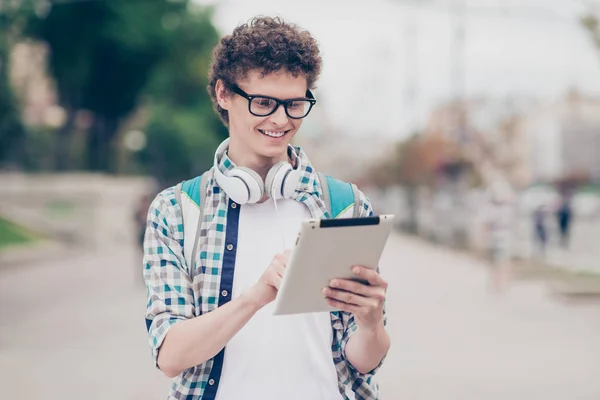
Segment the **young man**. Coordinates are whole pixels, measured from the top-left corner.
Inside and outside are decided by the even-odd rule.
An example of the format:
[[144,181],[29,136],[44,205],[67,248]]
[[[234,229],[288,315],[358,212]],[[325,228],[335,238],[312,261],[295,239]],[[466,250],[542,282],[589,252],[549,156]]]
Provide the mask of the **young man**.
[[[150,208],[145,238],[144,275],[148,291],[146,319],[153,356],[158,367],[168,376],[174,378],[169,399],[235,400],[244,399],[278,400],[283,399],[379,399],[378,387],[372,378],[389,349],[390,340],[385,328],[384,302],[387,284],[376,271],[357,266],[354,272],[369,282],[367,286],[354,281],[335,279],[323,292],[328,302],[344,311],[272,317],[272,306],[285,271],[288,254],[301,220],[305,218],[329,218],[320,182],[306,155],[290,143],[315,101],[311,93],[321,69],[321,60],[317,44],[309,33],[279,19],[257,18],[238,27],[215,48],[209,76],[209,90],[218,112],[229,129],[230,136],[215,153],[215,165],[209,172],[196,260],[188,264],[183,254],[184,242],[182,212],[172,188],[166,189],[155,198]],[[372,215],[371,204],[360,192],[360,216]],[[280,174],[281,168],[290,173]]]

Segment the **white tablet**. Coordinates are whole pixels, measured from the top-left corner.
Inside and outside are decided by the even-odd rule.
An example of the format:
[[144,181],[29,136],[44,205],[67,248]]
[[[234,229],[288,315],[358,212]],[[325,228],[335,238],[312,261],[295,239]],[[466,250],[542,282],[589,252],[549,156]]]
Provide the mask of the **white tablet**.
[[328,305],[322,292],[323,288],[329,286],[329,282],[335,278],[357,279],[350,269],[354,266],[361,265],[373,269],[377,268],[382,253],[392,228],[393,215],[383,215],[371,217],[322,220],[312,219],[303,221],[295,245],[292,250],[274,306],[274,315],[279,315],[331,311],[338,311]]

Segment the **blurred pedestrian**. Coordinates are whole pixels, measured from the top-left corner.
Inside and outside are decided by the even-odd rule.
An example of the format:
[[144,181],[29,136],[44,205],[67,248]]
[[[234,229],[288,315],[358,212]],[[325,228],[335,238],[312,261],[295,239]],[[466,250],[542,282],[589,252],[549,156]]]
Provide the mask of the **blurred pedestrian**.
[[569,244],[570,235],[570,231],[572,223],[572,218],[573,212],[571,198],[570,194],[564,193],[566,194],[561,195],[560,201],[558,207],[556,211],[556,216],[559,229],[560,237],[560,243],[563,248],[568,248]]
[[491,286],[494,292],[499,293],[505,291],[509,283],[512,267],[512,234],[515,221],[513,196],[512,191],[507,185],[497,183],[492,186],[488,192],[488,200],[486,218],[489,256],[492,269],[491,278]]
[[535,254],[543,258],[545,257],[548,238],[548,234],[546,222],[547,216],[547,205],[541,204],[535,209],[533,214],[534,232]]

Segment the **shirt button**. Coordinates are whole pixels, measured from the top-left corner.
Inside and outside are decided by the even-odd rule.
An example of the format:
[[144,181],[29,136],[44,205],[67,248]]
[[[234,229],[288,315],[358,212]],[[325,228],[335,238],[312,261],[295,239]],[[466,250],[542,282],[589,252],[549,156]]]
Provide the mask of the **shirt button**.
[[233,202],[231,205],[232,206],[230,207],[234,209],[237,208],[237,204]]
[[208,381],[209,385],[212,385],[210,386],[214,385],[215,382],[214,379],[211,379]]
[[227,290],[223,290],[221,293],[223,297],[226,297],[228,295],[228,291]]
[[227,246],[227,250],[229,250],[229,251],[233,250],[233,246],[232,244],[228,244]]

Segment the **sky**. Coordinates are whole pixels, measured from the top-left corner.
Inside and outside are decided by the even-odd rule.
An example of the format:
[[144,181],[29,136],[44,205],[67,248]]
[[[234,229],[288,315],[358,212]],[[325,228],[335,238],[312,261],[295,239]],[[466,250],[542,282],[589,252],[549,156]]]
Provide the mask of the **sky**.
[[[320,44],[323,60],[323,71],[314,94],[336,128],[350,135],[378,135],[400,138],[423,126],[434,107],[455,96],[482,97],[493,99],[524,98],[549,103],[555,101],[573,87],[588,95],[600,96],[600,49],[594,47],[589,35],[577,21],[585,10],[600,13],[600,0],[465,0],[464,18],[451,6],[462,0],[315,0],[290,1],[276,0],[196,0],[197,3],[216,5],[214,24],[224,34],[256,15],[280,16],[310,31]],[[457,44],[457,29],[464,26],[464,52]],[[464,86],[458,83],[464,73]]]

